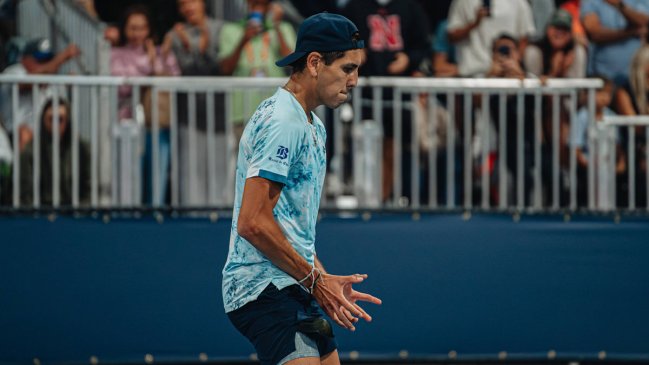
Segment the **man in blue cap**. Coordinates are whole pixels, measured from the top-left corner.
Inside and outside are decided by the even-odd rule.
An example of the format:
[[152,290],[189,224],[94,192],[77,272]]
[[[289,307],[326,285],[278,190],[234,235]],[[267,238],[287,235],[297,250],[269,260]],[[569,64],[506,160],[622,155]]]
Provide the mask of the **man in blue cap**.
[[279,67],[291,66],[292,73],[286,85],[260,104],[244,130],[240,144],[236,175],[236,191],[228,259],[223,270],[223,295],[225,310],[234,326],[253,343],[262,364],[340,364],[331,325],[322,310],[340,326],[353,331],[360,317],[370,322],[371,318],[356,302],[360,300],[380,304],[379,298],[352,290],[352,285],[363,281],[368,275],[335,276],[327,273],[315,253],[315,227],[326,168],[325,127],[312,110],[321,105],[336,108],[346,101],[358,80],[358,69],[362,62],[364,42],[360,40],[357,27],[344,16],[321,12],[305,20],[299,28],[295,52],[276,62]]

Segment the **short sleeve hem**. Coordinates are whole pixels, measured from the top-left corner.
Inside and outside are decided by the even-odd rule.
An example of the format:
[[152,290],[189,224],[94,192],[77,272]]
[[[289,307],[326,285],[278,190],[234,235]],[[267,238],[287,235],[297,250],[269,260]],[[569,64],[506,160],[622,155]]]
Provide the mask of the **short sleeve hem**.
[[263,178],[286,185],[288,181],[287,177],[284,176],[267,170],[260,169],[257,173],[256,176]]

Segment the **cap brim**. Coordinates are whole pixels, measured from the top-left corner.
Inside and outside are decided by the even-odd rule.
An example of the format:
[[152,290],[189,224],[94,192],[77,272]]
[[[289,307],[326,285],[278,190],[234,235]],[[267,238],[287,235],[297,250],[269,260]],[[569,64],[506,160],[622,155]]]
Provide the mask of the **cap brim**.
[[307,52],[294,52],[279,60],[274,63],[279,67],[284,67],[288,66],[307,54]]

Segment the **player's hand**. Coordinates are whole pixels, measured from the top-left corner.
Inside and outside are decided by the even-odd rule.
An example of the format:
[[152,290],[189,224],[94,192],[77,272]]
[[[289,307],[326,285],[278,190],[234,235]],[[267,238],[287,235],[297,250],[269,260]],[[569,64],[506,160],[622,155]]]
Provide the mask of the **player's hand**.
[[327,314],[338,324],[342,327],[352,331],[356,330],[354,325],[361,317],[368,322],[372,320],[371,316],[360,307],[356,302],[359,301],[364,301],[376,304],[381,304],[381,300],[369,294],[359,292],[351,288],[353,284],[361,283],[368,276],[358,274],[346,276],[338,276],[323,273],[318,281],[313,293],[316,300]]

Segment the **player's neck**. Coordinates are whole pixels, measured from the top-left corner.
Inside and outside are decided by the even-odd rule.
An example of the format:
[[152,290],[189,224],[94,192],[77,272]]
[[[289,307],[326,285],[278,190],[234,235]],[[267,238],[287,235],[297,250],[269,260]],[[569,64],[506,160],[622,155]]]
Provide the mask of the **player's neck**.
[[308,92],[306,87],[302,86],[299,82],[297,82],[291,78],[283,88],[291,93],[300,104],[304,110],[307,117],[308,121],[312,123],[311,116],[311,112],[317,107],[317,103],[313,100],[316,98],[311,97]]

